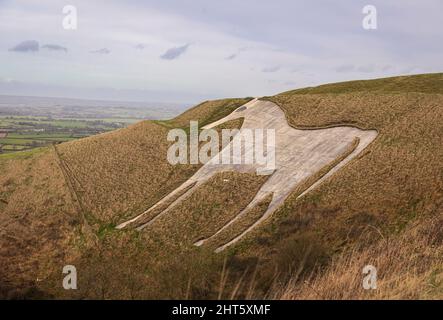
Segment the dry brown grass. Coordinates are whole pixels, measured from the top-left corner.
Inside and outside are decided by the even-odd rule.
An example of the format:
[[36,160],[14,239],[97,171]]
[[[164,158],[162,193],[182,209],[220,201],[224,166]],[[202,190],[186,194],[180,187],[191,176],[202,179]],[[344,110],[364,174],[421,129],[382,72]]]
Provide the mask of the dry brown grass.
[[443,139],[443,124],[440,120],[443,116],[443,95],[406,94],[386,95],[363,94],[359,94],[278,96],[274,98],[287,113],[290,123],[296,126],[319,126],[335,123],[345,123],[367,128],[376,128],[379,132],[379,136],[359,157],[334,175],[334,179],[329,179],[298,203],[294,203],[292,210],[298,211],[305,205],[318,206],[320,210],[338,209],[337,224],[346,225],[345,221],[357,216],[364,212],[378,220],[383,220],[382,228],[393,232],[400,230],[408,220],[421,215],[434,214],[436,209],[442,204],[443,194],[443,177],[441,167],[443,159],[443,149],[436,147]]
[[[275,215],[271,223],[255,231],[246,242],[239,246],[238,250],[248,247],[256,255],[260,254],[271,257],[274,249],[284,243],[288,237],[302,238],[306,235],[316,234],[315,238],[331,257],[343,253],[347,256],[334,264],[331,268],[348,270],[346,263],[359,262],[363,263],[371,251],[384,259],[376,237],[361,240],[361,233],[370,226],[379,230],[386,237],[403,237],[406,228],[414,222],[438,216],[443,202],[443,149],[438,147],[443,139],[443,94],[373,92],[327,93],[318,94],[315,89],[311,89],[312,94],[304,94],[300,91],[286,93],[269,98],[283,108],[291,125],[295,127],[324,127],[345,124],[367,129],[377,129],[379,134],[376,140],[358,157],[316,189],[297,201],[292,196]],[[396,249],[405,253],[414,249],[414,243],[420,243],[430,254],[429,259],[435,258],[433,263],[421,265],[430,274],[439,261],[436,255],[437,249],[429,246],[419,238],[397,244]],[[409,274],[411,282],[420,280],[406,271],[412,268],[419,267],[420,259],[413,262],[406,259],[391,268],[385,268],[386,276],[395,279],[395,273],[404,267],[406,284]],[[348,278],[337,279],[335,297],[352,298],[353,290],[348,296],[349,280],[356,274],[339,273]],[[311,291],[311,297],[331,294],[325,284],[319,284],[328,277],[317,276],[315,294]],[[378,297],[396,298],[399,291],[408,292],[403,285],[397,288],[380,293]],[[360,256],[352,253],[356,244],[362,243],[371,248]],[[411,290],[419,291],[422,286],[411,284]],[[441,237],[441,231],[436,230],[437,237]],[[303,297],[309,291],[306,285]],[[396,250],[386,253],[393,256]],[[355,277],[359,284],[361,277]],[[355,298],[363,297],[356,294]]]
[[[443,299],[443,237],[441,232],[443,225],[443,220],[441,215],[408,227],[404,234],[398,237],[381,238],[376,244],[371,246],[365,245],[365,238],[368,234],[362,235],[361,240],[354,248],[336,257],[328,267],[320,273],[302,280],[294,278],[282,288],[273,290],[274,298],[285,299]],[[377,267],[377,288],[373,290],[365,290],[362,285],[364,276],[362,272],[364,266],[369,264]]]
[[189,165],[175,166],[169,164],[166,160],[167,150],[170,144],[166,139],[168,129],[149,121],[145,121],[128,128],[63,144],[58,147],[62,160],[69,169],[81,201],[92,223],[117,223],[126,218],[137,214],[149,207],[192,175],[198,167]]
[[214,237],[208,240],[204,245],[214,249],[227,243],[234,238],[239,235],[245,230],[256,222],[260,218],[261,218],[267,209],[272,199],[272,195],[266,196],[266,198],[251,209],[247,211],[245,215],[241,217],[234,223],[222,231]]
[[431,74],[423,74],[408,76],[400,76],[367,80],[358,80],[327,84],[315,87],[311,87],[294,90],[283,93],[292,95],[299,94],[326,94],[333,93],[338,94],[356,92],[375,92],[380,94],[385,93],[391,93],[395,92],[399,93],[403,92],[430,93],[434,93],[443,94],[443,73],[435,73]]
[[[231,257],[223,270],[223,255],[216,255],[207,248],[197,248],[192,245],[196,240],[210,236],[245,207],[263,182],[258,176],[224,173],[214,178],[185,201],[142,232],[114,230],[114,225],[144,211],[183,182],[197,170],[198,166],[170,166],[166,161],[166,131],[175,126],[186,127],[189,120],[199,120],[201,126],[227,114],[246,101],[240,99],[204,103],[171,121],[143,122],[129,128],[60,145],[60,156],[98,240],[90,243],[81,229],[82,219],[69,187],[52,151],[16,160],[0,160],[0,211],[1,235],[0,240],[3,287],[14,288],[37,288],[43,292],[23,293],[29,296],[45,294],[66,298],[188,298],[246,297],[297,298],[441,298],[442,233],[441,208],[443,204],[443,148],[443,99],[440,74],[333,85],[286,93],[270,98],[282,107],[293,127],[324,127],[342,124],[378,130],[379,136],[362,154],[302,198],[295,199],[305,186],[300,186],[270,220],[250,233],[227,253]],[[81,275],[78,292],[61,290],[61,267],[69,263],[76,265]],[[375,264],[379,270],[379,290],[368,292],[360,290],[362,265]],[[241,224],[247,225],[260,214],[259,210]],[[235,127],[241,123],[230,123]],[[45,280],[36,282],[37,277]]]
[[161,203],[154,208],[150,211],[144,212],[143,215],[138,218],[134,221],[127,225],[126,228],[136,228],[144,225],[154,219],[155,217],[163,212],[177,200],[196,185],[196,182],[195,182],[182,189],[172,197]]
[[1,171],[0,180],[0,196],[4,201],[0,206],[0,297],[40,296],[40,293],[36,290],[35,282],[45,279],[52,270],[53,266],[64,259],[69,253],[66,249],[74,238],[77,230],[81,224],[81,219],[73,203],[67,186],[64,181],[62,173],[57,164],[55,155],[49,150],[45,153],[36,155],[26,159],[9,160],[0,162]]
[[198,248],[192,244],[201,237],[207,237],[231,219],[250,202],[264,181],[266,177],[257,177],[253,174],[243,174],[232,172],[226,172],[215,176],[205,184],[201,186],[188,198],[140,232],[130,230],[119,231],[111,228],[102,234],[98,245],[83,249],[82,254],[65,262],[76,266],[79,274],[79,289],[74,292],[68,292],[59,286],[60,276],[56,273],[43,285],[42,289],[63,298],[123,299],[136,298],[162,299],[169,298],[216,298],[217,278],[221,270],[222,256],[215,254],[207,248]]
[[[197,240],[209,237],[238,214],[243,209],[248,205],[264,182],[267,177],[251,174],[232,172],[227,171],[216,175],[202,185],[187,198],[158,219],[154,223],[143,230],[151,241],[157,242],[162,241],[162,253],[165,245],[180,246],[180,250],[189,250]],[[169,250],[168,255],[172,252]]]
[[224,99],[218,100],[206,101],[188,110],[170,121],[168,122],[178,127],[184,127],[188,126],[190,121],[199,121],[199,126],[201,127],[218,120],[226,116],[232,112],[240,106],[253,99],[251,98],[242,98],[240,99]]
[[[133,278],[144,277],[141,269],[133,269],[140,260],[130,260],[134,257],[151,260],[152,256],[140,254],[141,242],[137,242],[138,233],[115,232],[113,226],[124,218],[140,213],[171,191],[193,174],[200,166],[170,166],[166,160],[166,152],[169,145],[166,139],[168,129],[180,125],[173,120],[165,122],[144,121],[128,128],[60,145],[56,149],[48,148],[32,155],[24,154],[11,159],[4,157],[0,159],[1,172],[0,181],[0,221],[2,228],[0,241],[2,274],[1,295],[12,297],[32,297],[49,295],[64,296],[60,286],[62,267],[70,262],[77,262],[85,269],[84,276],[91,276],[107,268],[118,274],[124,271],[125,266],[134,271]],[[194,109],[195,120],[204,121],[229,112],[247,100],[237,99],[205,103],[202,108],[207,110]],[[114,268],[97,263],[93,258],[97,252],[110,258],[117,256],[128,258],[127,264],[117,263]],[[238,128],[243,120],[236,120],[224,125],[224,128]],[[176,258],[165,253],[162,258],[166,265]],[[83,214],[91,227],[85,234]],[[117,244],[121,245],[116,252],[111,251]],[[160,260],[154,263],[160,272]],[[229,205],[242,205],[240,201]],[[115,297],[125,297],[123,292]],[[126,285],[118,281],[122,289]],[[91,297],[88,292],[84,297]]]
[[[145,121],[124,129],[63,144],[58,147],[61,159],[69,171],[82,204],[91,223],[108,224],[115,224],[144,211],[188,179],[201,165],[171,165],[166,160],[167,151],[171,143],[166,140],[168,130],[172,128],[189,126],[189,120],[197,120],[204,122],[215,115],[222,115],[239,106],[248,100],[242,99],[226,99],[213,102],[207,102],[194,108],[189,112],[173,120],[160,122]],[[230,123],[235,127],[241,124],[241,120]]]

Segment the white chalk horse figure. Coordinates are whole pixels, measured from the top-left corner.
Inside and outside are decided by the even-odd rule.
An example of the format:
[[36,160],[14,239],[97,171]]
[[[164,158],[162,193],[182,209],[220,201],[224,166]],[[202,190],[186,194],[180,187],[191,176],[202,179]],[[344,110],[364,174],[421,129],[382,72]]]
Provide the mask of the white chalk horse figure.
[[[207,129],[215,127],[225,122],[239,118],[244,118],[241,129],[275,129],[275,169],[246,208],[209,238],[198,241],[195,245],[201,245],[235,223],[251,209],[272,194],[272,199],[265,213],[253,224],[233,239],[216,249],[219,252],[242,239],[245,235],[271,216],[297,186],[307,178],[315,174],[320,170],[349,151],[350,146],[359,138],[359,143],[353,151],[326,174],[298,196],[300,197],[313,189],[356,156],[374,140],[377,135],[376,130],[362,130],[354,127],[344,126],[322,129],[309,129],[303,130],[295,129],[288,124],[285,114],[277,105],[271,102],[254,99],[237,109],[229,115],[202,128]],[[146,228],[182,201],[187,198],[200,186],[216,174],[225,171],[250,172],[259,172],[260,164],[218,164],[211,160],[204,165],[190,178],[179,187],[146,211],[134,218],[116,227],[120,229],[136,222],[160,206],[167,204],[165,209],[150,220],[137,227],[138,231]],[[230,144],[219,152],[231,152]],[[241,139],[242,131],[235,137]],[[242,154],[248,151],[242,150]]]

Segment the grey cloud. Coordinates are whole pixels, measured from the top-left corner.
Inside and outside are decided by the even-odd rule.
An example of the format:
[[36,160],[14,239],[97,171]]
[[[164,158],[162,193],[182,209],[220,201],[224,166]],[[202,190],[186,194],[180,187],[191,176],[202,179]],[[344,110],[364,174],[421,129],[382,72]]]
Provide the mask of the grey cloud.
[[141,50],[145,49],[145,45],[140,43],[141,44],[137,44],[135,47],[135,49],[140,50]]
[[62,51],[67,52],[68,50],[67,48],[59,45],[53,44],[46,44],[41,47],[49,50],[52,51]]
[[178,47],[174,47],[167,50],[164,54],[159,57],[162,59],[168,60],[172,60],[176,59],[184,53],[186,52],[189,46],[189,44],[186,44],[186,45]]
[[262,72],[268,73],[272,73],[277,71],[280,70],[280,66],[274,66],[272,67],[267,67],[262,69]]
[[35,52],[39,51],[39,44],[37,41],[33,40],[28,40],[20,43],[13,47],[14,48],[9,49],[9,51],[20,52]]
[[356,66],[348,64],[347,65],[343,65],[336,68],[336,72],[343,73],[350,72],[354,70]]
[[233,54],[225,58],[225,60],[232,60],[236,58],[237,56],[237,54]]
[[109,54],[111,51],[110,50],[106,48],[103,48],[101,49],[90,51],[90,53],[105,54]]
[[238,57],[239,54],[248,50],[252,48],[248,46],[246,46],[238,48],[237,52],[234,53],[226,57],[225,60],[232,60]]

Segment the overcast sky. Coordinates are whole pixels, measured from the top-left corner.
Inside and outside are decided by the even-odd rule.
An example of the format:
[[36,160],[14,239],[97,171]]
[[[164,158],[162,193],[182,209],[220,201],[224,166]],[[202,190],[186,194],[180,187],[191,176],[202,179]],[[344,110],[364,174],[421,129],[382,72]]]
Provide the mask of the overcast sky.
[[[60,1],[54,0],[0,0],[0,94],[52,96],[137,101],[194,102],[211,98],[269,95],[296,88],[346,80],[443,71],[443,0],[406,0],[354,1],[234,0],[91,1],[81,0]],[[65,30],[61,24],[65,16],[61,11],[68,3],[78,9],[78,30]],[[363,7],[368,4],[376,6],[378,29],[366,30],[362,27]]]

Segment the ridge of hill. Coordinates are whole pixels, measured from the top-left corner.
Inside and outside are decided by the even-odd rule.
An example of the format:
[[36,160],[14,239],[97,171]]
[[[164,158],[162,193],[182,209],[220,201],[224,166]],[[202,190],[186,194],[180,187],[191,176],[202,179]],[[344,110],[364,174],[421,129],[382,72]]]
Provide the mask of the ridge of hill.
[[383,78],[367,80],[357,80],[320,85],[315,87],[309,87],[288,91],[278,95],[308,94],[315,94],[336,93],[334,94],[357,92],[374,92],[378,93],[395,92],[405,92],[428,93],[443,94],[443,73],[432,73],[430,74],[423,74],[403,76],[399,76]]
[[[196,172],[198,165],[171,166],[166,162],[167,130],[176,127],[186,128],[190,120],[198,120],[202,126],[223,118],[250,99],[230,99],[205,102],[168,121],[145,121],[124,129],[67,143],[11,158],[0,157],[0,227],[1,272],[0,295],[8,297],[103,298],[272,298],[442,298],[443,232],[443,150],[440,146],[443,139],[443,73],[339,83],[290,91],[264,98],[277,104],[283,110],[290,125],[296,128],[321,128],[345,125],[378,130],[377,139],[355,159],[302,198],[296,199],[300,190],[295,190],[272,217],[223,254],[215,254],[211,248],[192,246],[197,234],[211,234],[242,210],[266,181],[252,174],[225,172],[215,176],[148,232],[115,229],[115,225],[151,206]],[[372,263],[380,268],[379,290],[361,290],[361,268]],[[74,264],[79,270],[79,290],[68,292],[61,287],[61,270],[65,264]],[[270,199],[265,199],[251,216],[260,217]],[[236,129],[240,122],[225,124]]]

